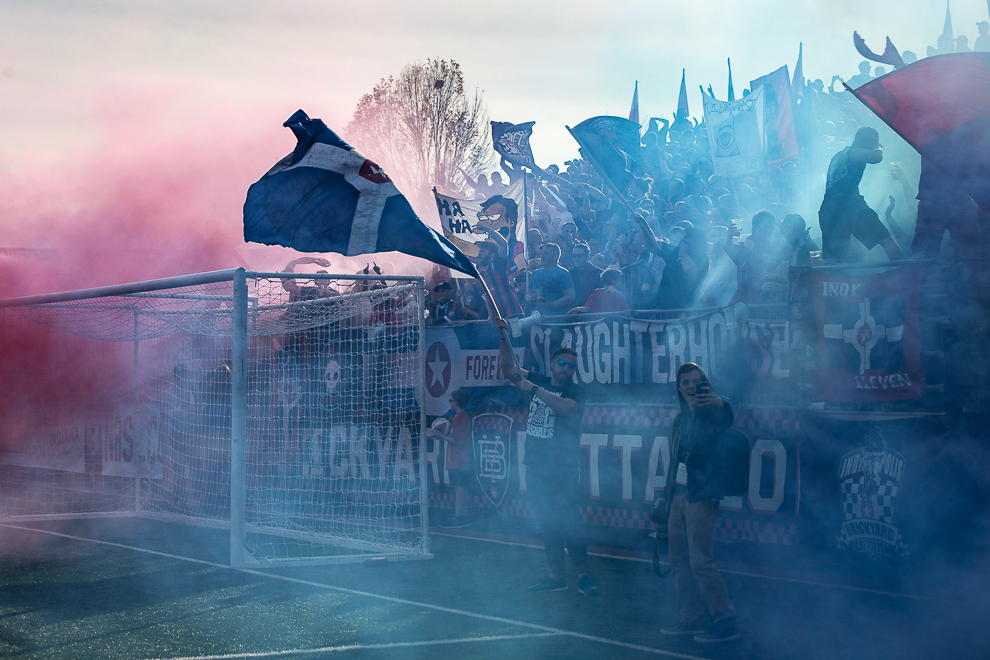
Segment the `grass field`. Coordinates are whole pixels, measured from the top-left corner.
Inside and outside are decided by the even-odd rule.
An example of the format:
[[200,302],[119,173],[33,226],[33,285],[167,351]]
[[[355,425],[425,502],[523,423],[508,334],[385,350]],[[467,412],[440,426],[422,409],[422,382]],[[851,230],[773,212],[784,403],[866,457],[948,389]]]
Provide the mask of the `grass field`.
[[660,634],[659,628],[677,621],[672,580],[658,580],[647,563],[592,556],[591,568],[603,595],[589,600],[574,589],[575,575],[568,574],[571,590],[533,595],[524,590],[542,574],[542,551],[538,548],[434,534],[432,541],[435,559],[366,567],[362,565],[236,571],[224,566],[228,550],[220,532],[135,520],[90,520],[82,522],[0,524],[0,657],[9,658],[629,658],[988,658],[990,647],[985,581],[963,591],[939,590],[925,595],[868,590],[728,572],[725,576],[744,634],[741,641],[713,647]]

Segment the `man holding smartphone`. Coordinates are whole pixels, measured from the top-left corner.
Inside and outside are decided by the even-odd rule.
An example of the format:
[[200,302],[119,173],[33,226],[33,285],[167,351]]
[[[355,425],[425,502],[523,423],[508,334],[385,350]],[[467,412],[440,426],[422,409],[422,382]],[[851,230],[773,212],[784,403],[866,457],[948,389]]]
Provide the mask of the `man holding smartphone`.
[[[740,633],[736,624],[735,609],[728,597],[726,586],[714,562],[713,551],[714,530],[721,497],[715,481],[715,468],[720,455],[722,434],[733,424],[733,414],[729,405],[714,393],[705,373],[698,364],[687,362],[679,367],[676,381],[681,410],[674,421],[671,437],[671,468],[663,491],[668,513],[668,538],[670,563],[674,576],[680,623],[660,630],[665,635],[693,635],[696,641],[706,643],[729,642],[740,638]],[[714,625],[706,633],[704,625],[706,599],[713,614]]]

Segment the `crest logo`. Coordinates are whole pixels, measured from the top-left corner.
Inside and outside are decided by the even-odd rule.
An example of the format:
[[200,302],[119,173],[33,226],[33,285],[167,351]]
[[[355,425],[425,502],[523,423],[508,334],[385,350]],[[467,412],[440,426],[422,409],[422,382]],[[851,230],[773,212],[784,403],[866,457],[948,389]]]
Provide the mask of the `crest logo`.
[[474,417],[472,424],[472,437],[475,465],[475,472],[479,486],[493,506],[498,507],[503,501],[508,489],[510,457],[511,453],[510,434],[512,419],[506,415],[494,413],[487,413]]
[[842,459],[838,476],[840,482],[841,504],[844,517],[838,542],[838,547],[875,558],[879,556],[889,557],[908,554],[907,546],[902,540],[898,530],[894,525],[895,509],[904,467],[904,458],[897,452],[888,449],[881,429],[875,426],[874,433],[866,437],[866,446],[846,454]]

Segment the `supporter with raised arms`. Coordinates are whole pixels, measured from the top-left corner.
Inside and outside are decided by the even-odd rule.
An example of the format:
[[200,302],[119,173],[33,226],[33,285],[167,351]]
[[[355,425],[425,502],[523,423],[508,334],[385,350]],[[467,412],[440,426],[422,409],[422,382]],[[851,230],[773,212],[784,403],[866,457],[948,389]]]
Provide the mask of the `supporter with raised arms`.
[[507,337],[508,325],[502,318],[495,320],[500,336],[500,358],[503,371],[509,379],[528,399],[528,408],[525,461],[530,500],[543,534],[548,572],[540,581],[527,589],[532,592],[561,591],[568,588],[564,573],[565,543],[568,557],[578,574],[577,587],[585,596],[597,596],[599,592],[588,572],[587,545],[584,539],[579,512],[580,490],[579,435],[585,400],[584,389],[574,381],[577,355],[571,348],[560,347],[552,354],[549,368],[550,376],[535,374],[516,365]]

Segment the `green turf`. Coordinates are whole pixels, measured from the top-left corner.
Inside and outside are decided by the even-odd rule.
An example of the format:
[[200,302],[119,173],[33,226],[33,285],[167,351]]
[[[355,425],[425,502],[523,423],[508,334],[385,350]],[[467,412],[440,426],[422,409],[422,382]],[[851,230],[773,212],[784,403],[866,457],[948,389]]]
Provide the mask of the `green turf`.
[[[603,595],[589,600],[574,589],[575,575],[569,573],[570,591],[530,595],[524,588],[542,575],[542,553],[536,549],[434,535],[434,560],[394,563],[374,568],[352,565],[267,570],[271,574],[315,584],[304,584],[120,548],[0,527],[0,658],[152,658],[253,653],[356,645],[364,648],[279,657],[380,658],[658,658],[665,652],[705,658],[742,658],[909,657],[934,645],[932,615],[945,610],[944,603],[734,575],[725,576],[745,634],[742,641],[714,648],[659,634],[660,627],[677,621],[672,579],[658,580],[646,563],[592,557],[591,568]],[[222,563],[227,551],[221,531],[179,528],[149,521],[86,521],[31,526]],[[548,631],[578,633],[608,642],[564,634],[543,637],[446,644],[442,641],[495,636],[539,635]],[[977,648],[969,639],[957,643],[957,652]],[[649,647],[661,653],[634,649],[621,644]]]

